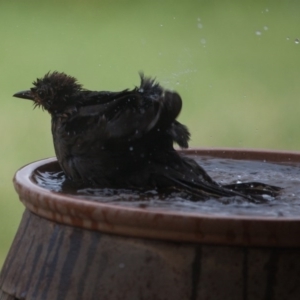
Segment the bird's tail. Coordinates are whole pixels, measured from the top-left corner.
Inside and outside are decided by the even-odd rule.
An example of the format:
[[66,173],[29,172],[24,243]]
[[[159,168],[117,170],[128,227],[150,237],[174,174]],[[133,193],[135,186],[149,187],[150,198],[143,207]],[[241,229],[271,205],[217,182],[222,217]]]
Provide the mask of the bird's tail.
[[[194,160],[188,157],[179,156],[177,152],[168,152],[169,156],[164,157],[160,156],[156,157],[156,161],[162,160],[162,164],[156,164],[154,170],[155,177],[163,176],[156,182],[164,182],[165,184],[160,187],[164,188],[166,186],[172,186],[171,191],[174,190],[185,193],[191,196],[190,199],[193,201],[205,200],[211,198],[225,198],[229,199],[226,202],[230,201],[230,197],[232,198],[236,196],[241,197],[252,203],[262,203],[270,200],[270,197],[277,197],[282,189],[283,188],[258,182],[252,182],[228,184],[222,185],[213,180],[201,166]],[[225,199],[220,200],[225,203]],[[173,163],[166,163],[170,161]],[[168,165],[168,168],[164,167]]]
[[211,198],[231,197],[238,196],[243,198],[252,203],[261,203],[266,202],[269,196],[274,197],[278,196],[282,188],[257,182],[241,183],[232,184],[224,185],[220,185],[216,182],[190,181],[186,181],[181,179],[177,179],[173,177],[168,177],[169,180],[173,182],[175,190],[183,191],[187,193],[192,196],[191,199],[196,201]]
[[248,182],[244,183],[240,183],[223,185],[224,188],[234,191],[247,195],[249,195],[257,197],[259,196],[264,197],[264,195],[274,197],[278,196],[282,188],[277,186],[271,185],[266,184],[258,182]]

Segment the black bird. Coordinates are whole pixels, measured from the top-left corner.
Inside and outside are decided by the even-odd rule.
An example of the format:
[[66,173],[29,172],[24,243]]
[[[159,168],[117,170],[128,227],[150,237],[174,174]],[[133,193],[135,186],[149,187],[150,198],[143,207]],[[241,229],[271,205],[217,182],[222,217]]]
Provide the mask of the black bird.
[[35,80],[31,89],[14,94],[15,97],[33,100],[35,106],[40,106],[51,114],[53,140],[57,159],[67,178],[78,186],[85,186],[140,189],[144,190],[156,188],[182,191],[187,193],[197,200],[212,197],[220,197],[241,196],[255,202],[263,199],[264,194],[275,196],[279,193],[280,188],[255,182],[223,186],[214,181],[195,161],[180,154],[172,147],[175,142],[182,148],[187,148],[190,134],[186,126],[176,120],[182,108],[182,100],[178,93],[164,89],[153,79],[147,78],[140,74],[141,80],[140,86],[131,90],[127,89],[119,92],[100,91],[92,91],[84,89],[74,77],[56,71],[47,73],[43,78]]

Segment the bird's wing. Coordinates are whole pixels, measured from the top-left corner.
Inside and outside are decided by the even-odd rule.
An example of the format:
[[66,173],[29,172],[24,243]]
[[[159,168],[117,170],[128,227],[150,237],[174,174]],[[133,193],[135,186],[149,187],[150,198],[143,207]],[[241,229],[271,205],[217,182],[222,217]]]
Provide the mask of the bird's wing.
[[69,129],[81,131],[91,130],[97,133],[99,137],[115,139],[120,138],[135,139],[140,137],[155,127],[158,130],[165,130],[174,122],[181,109],[181,98],[177,93],[163,90],[154,80],[142,78],[140,87],[130,91],[126,90],[114,93],[108,92],[96,92],[86,91],[82,94],[82,98],[75,114],[67,122],[66,128],[67,132]]

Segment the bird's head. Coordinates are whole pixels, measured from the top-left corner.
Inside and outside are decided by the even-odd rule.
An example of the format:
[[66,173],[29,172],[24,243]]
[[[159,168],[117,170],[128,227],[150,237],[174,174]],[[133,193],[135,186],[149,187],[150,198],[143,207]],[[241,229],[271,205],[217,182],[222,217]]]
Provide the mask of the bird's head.
[[34,102],[34,106],[40,106],[44,109],[51,113],[56,113],[64,110],[67,106],[72,105],[76,98],[75,97],[78,92],[83,88],[77,81],[75,77],[69,76],[64,73],[60,73],[56,71],[52,72],[48,72],[44,77],[37,80],[33,82],[34,87],[29,90],[22,91],[12,95],[19,98],[32,100]]

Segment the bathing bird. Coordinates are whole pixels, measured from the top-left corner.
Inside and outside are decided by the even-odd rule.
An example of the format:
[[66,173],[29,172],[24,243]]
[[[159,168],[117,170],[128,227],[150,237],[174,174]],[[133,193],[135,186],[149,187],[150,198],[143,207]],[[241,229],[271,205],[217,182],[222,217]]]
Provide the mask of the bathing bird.
[[188,128],[176,120],[182,108],[182,99],[177,92],[165,89],[154,79],[146,77],[140,72],[140,85],[131,89],[126,89],[118,92],[102,91],[94,91],[86,89],[73,77],[61,72],[50,72],[33,82],[33,87],[27,90],[16,93],[13,97],[32,100],[35,107],[40,107],[50,113],[51,117],[53,141],[58,162],[68,180],[78,187],[121,188],[144,190],[156,189],[160,191],[180,191],[190,195],[193,200],[201,200],[213,198],[240,196],[254,202],[264,200],[264,195],[277,196],[281,189],[278,187],[257,182],[237,183],[226,185],[219,184],[211,178],[203,168],[192,159],[174,149],[174,144],[187,149],[190,136]]

